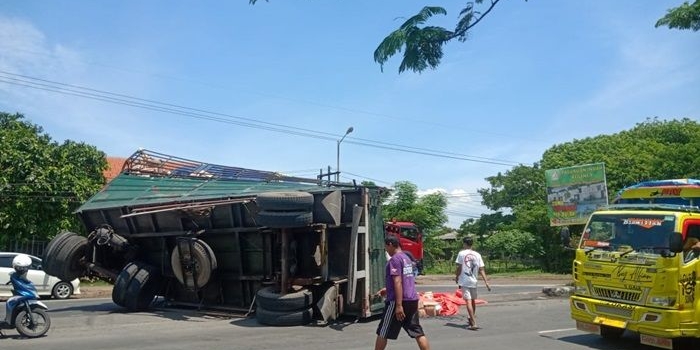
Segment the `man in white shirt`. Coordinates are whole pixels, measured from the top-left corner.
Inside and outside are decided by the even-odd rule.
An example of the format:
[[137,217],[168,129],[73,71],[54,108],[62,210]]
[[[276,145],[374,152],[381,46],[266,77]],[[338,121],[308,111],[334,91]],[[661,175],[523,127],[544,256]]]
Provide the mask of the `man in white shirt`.
[[476,323],[475,314],[476,305],[475,301],[477,296],[477,274],[481,275],[484,281],[486,288],[491,291],[485,272],[483,259],[480,254],[472,249],[473,240],[470,236],[463,239],[463,245],[464,249],[460,251],[456,259],[455,281],[460,287],[466,304],[469,321],[468,329],[475,330],[479,328]]

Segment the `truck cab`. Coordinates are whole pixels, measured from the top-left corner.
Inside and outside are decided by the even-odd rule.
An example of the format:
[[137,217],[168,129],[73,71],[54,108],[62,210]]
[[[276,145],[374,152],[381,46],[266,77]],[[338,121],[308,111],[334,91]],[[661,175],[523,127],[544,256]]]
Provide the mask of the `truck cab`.
[[700,239],[700,184],[699,180],[665,180],[638,184],[622,190],[612,205],[594,212],[590,217],[581,235],[573,264],[574,293],[570,299],[571,314],[578,329],[599,334],[606,339],[620,337],[626,330],[638,333],[642,344],[668,349],[676,349],[700,338],[700,302],[696,296],[700,291],[698,287],[700,272],[700,253],[689,247]]
[[402,251],[409,253],[413,257],[420,275],[423,273],[423,234],[417,225],[412,222],[407,222],[393,220],[385,224],[385,235],[392,235],[397,237],[401,246]]

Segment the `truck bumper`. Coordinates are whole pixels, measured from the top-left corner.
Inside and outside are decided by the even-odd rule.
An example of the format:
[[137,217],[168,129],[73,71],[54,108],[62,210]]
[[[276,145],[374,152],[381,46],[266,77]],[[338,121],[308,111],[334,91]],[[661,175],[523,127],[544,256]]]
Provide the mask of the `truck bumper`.
[[602,328],[606,327],[621,328],[635,332],[640,333],[640,341],[644,344],[665,348],[669,348],[673,338],[690,337],[700,337],[700,324],[694,319],[696,315],[695,310],[682,310],[664,309],[602,300],[575,295],[570,298],[571,317],[577,321],[577,328],[584,331],[600,334]]

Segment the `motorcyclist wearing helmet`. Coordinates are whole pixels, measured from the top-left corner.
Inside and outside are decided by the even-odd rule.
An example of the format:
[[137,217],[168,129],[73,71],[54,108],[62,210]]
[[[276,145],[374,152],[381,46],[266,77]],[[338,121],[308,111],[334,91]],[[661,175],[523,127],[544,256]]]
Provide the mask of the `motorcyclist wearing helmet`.
[[27,273],[32,263],[31,257],[25,254],[19,254],[13,259],[12,264],[14,271],[10,273],[10,280],[8,283],[12,284],[15,296],[12,297],[7,300],[6,305],[5,323],[9,325],[12,312],[15,306],[25,300],[39,298],[37,291],[33,283],[27,279]]

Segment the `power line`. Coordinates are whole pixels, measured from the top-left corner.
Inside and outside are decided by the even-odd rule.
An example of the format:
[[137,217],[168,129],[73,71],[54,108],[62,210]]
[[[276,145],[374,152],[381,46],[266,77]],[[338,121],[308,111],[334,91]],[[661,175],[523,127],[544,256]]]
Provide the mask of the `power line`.
[[[330,133],[280,124],[267,122],[251,118],[236,116],[147,99],[74,85],[28,76],[0,70],[0,78],[0,82],[13,85],[62,94],[149,110],[224,123],[294,135],[331,141],[335,141],[339,135]],[[416,147],[353,137],[349,137],[346,142],[358,145],[402,152],[459,160],[498,165],[515,166],[521,164],[513,161],[469,155],[453,152]]]
[[[375,116],[402,121],[431,125],[451,130],[456,126],[449,124],[437,123],[429,121],[398,117],[392,115],[353,108],[339,106],[308,100],[291,98],[284,96],[262,92],[252,90],[248,88],[240,89],[251,94],[294,102],[307,104],[359,114]],[[96,62],[80,62],[82,63],[119,71],[152,76],[161,79],[167,79],[193,83],[217,89],[225,89],[221,86],[194,79],[158,74],[136,70],[122,68]],[[481,130],[471,130],[478,133],[489,134],[500,137],[515,138],[526,140],[532,140],[534,139],[525,138],[520,135],[513,135]],[[36,55],[54,58],[59,56],[28,50],[19,49],[13,47],[12,50]],[[230,89],[226,87],[226,92]]]
[[466,213],[448,210],[446,210],[443,212],[449,216],[463,217],[472,218],[477,218],[477,219],[481,217],[481,215],[473,214]]

